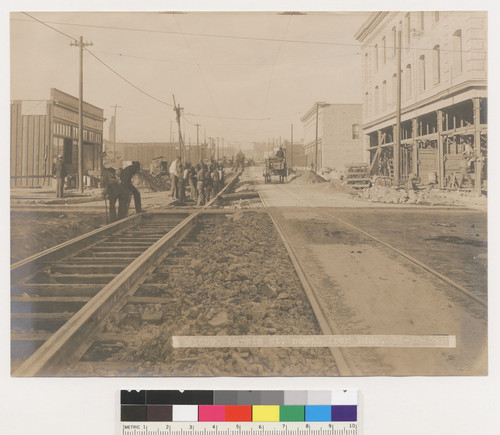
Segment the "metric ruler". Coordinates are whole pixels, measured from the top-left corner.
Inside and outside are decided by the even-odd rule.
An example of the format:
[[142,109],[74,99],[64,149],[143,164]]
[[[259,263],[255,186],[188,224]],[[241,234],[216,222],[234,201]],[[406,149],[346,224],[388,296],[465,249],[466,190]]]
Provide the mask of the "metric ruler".
[[225,391],[221,390],[121,390],[120,425],[121,435],[358,435],[358,394],[356,390],[323,391],[315,390],[299,391],[295,390],[289,391],[254,390],[250,391],[236,390]]
[[289,422],[285,423],[279,422],[239,422],[241,423],[227,422],[208,423],[204,422],[145,422],[121,422],[121,435],[358,435],[358,426],[357,422]]

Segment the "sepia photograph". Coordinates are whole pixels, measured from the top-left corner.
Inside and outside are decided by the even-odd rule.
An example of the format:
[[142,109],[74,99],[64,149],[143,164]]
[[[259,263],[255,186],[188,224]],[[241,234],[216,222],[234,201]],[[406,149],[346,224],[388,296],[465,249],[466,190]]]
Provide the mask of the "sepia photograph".
[[277,11],[154,11],[10,12],[10,376],[15,377],[269,377],[488,376],[488,10]]

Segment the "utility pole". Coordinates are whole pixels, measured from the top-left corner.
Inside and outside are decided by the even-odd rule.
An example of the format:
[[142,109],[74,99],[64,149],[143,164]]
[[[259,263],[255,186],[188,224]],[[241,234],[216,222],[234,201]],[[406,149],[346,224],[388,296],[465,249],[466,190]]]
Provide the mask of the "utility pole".
[[317,167],[318,161],[318,129],[319,109],[319,103],[316,103],[316,120],[315,139],[315,164],[314,168],[317,173],[318,171],[318,165]]
[[79,41],[71,42],[69,46],[75,46],[80,48],[79,59],[79,116],[78,149],[78,186],[81,192],[83,192],[83,125],[83,58],[83,51],[84,47],[93,45],[92,42],[83,43],[83,36],[80,36]]
[[115,105],[110,107],[114,107],[114,122],[113,141],[113,160],[116,164],[116,140],[117,120],[117,108],[122,106]]
[[401,29],[399,29],[398,32],[397,60],[397,96],[396,119],[396,130],[394,133],[393,164],[394,178],[394,184],[399,187],[400,181],[400,160],[399,156],[400,152],[401,137],[400,133],[401,127],[401,59],[401,52],[402,38]]
[[182,163],[182,153],[183,141],[181,131],[180,118],[181,114],[181,110],[183,110],[183,109],[180,105],[176,105],[175,96],[174,94],[173,96],[174,106],[174,110],[176,113],[176,118],[178,126],[178,132],[179,152],[179,158]]
[[199,134],[199,130],[200,124],[195,124],[197,131],[197,157],[198,163],[200,160],[200,151]]
[[293,146],[294,148],[293,141],[293,122],[291,125],[291,165],[293,168]]
[[217,162],[219,159],[219,137],[217,137],[216,140],[216,150]]

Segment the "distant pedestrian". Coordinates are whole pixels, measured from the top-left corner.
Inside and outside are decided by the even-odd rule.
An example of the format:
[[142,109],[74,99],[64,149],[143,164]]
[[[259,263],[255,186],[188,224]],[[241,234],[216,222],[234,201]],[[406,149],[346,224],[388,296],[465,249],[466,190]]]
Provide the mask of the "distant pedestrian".
[[65,178],[67,175],[67,170],[62,155],[59,155],[57,161],[54,166],[53,171],[53,175],[55,176],[57,183],[56,190],[56,194],[58,198],[64,198],[64,188]]
[[218,169],[215,165],[212,169],[210,174],[212,183],[211,192],[212,197],[215,197],[219,192],[220,185],[219,187],[220,181]]
[[185,171],[182,165],[180,165],[179,175],[177,183],[177,187],[179,203],[181,203],[181,204],[185,202],[185,181],[184,174],[185,176]]
[[190,196],[191,200],[197,201],[198,195],[197,182],[196,173],[196,169],[194,166],[190,166],[188,174],[188,177],[190,189]]
[[199,164],[201,165],[197,165],[197,185],[198,197],[197,202],[198,206],[202,206],[206,203],[205,186],[206,171],[203,164]]
[[208,202],[210,201],[212,192],[212,185],[213,183],[211,175],[212,171],[212,165],[208,166],[210,167],[205,167],[205,169],[206,175],[204,184],[205,192],[205,201]]
[[179,198],[178,189],[178,181],[180,173],[180,159],[178,156],[171,164],[169,169],[171,184],[171,197],[174,198]]
[[137,189],[132,183],[132,179],[134,175],[138,173],[140,169],[140,162],[134,162],[125,168],[121,171],[120,176],[121,185],[134,197],[134,201],[136,213],[139,213],[144,211],[141,206],[141,197],[140,193]]

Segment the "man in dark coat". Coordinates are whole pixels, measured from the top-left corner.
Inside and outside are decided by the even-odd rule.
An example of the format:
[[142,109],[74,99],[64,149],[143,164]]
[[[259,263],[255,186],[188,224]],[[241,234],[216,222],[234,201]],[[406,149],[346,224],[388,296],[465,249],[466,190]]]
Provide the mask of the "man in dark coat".
[[280,158],[284,158],[285,156],[285,154],[282,148],[283,147],[279,147],[278,151],[276,153],[276,157]]
[[63,160],[63,156],[59,155],[57,161],[54,166],[54,170],[53,173],[57,181],[56,193],[58,198],[63,198],[64,194],[64,187],[65,177],[67,176],[67,172],[66,167]]
[[[128,201],[130,193],[122,184],[118,183],[116,176],[116,172],[114,168],[103,168],[102,174],[103,188],[103,197],[109,199],[109,205],[110,223],[123,219],[127,216],[128,208]],[[118,218],[116,212],[116,203],[118,200]]]
[[133,186],[132,181],[133,176],[140,170],[140,162],[134,162],[122,170],[120,176],[121,185],[133,195],[134,199],[136,214],[144,211],[141,206],[141,196],[139,191]]

